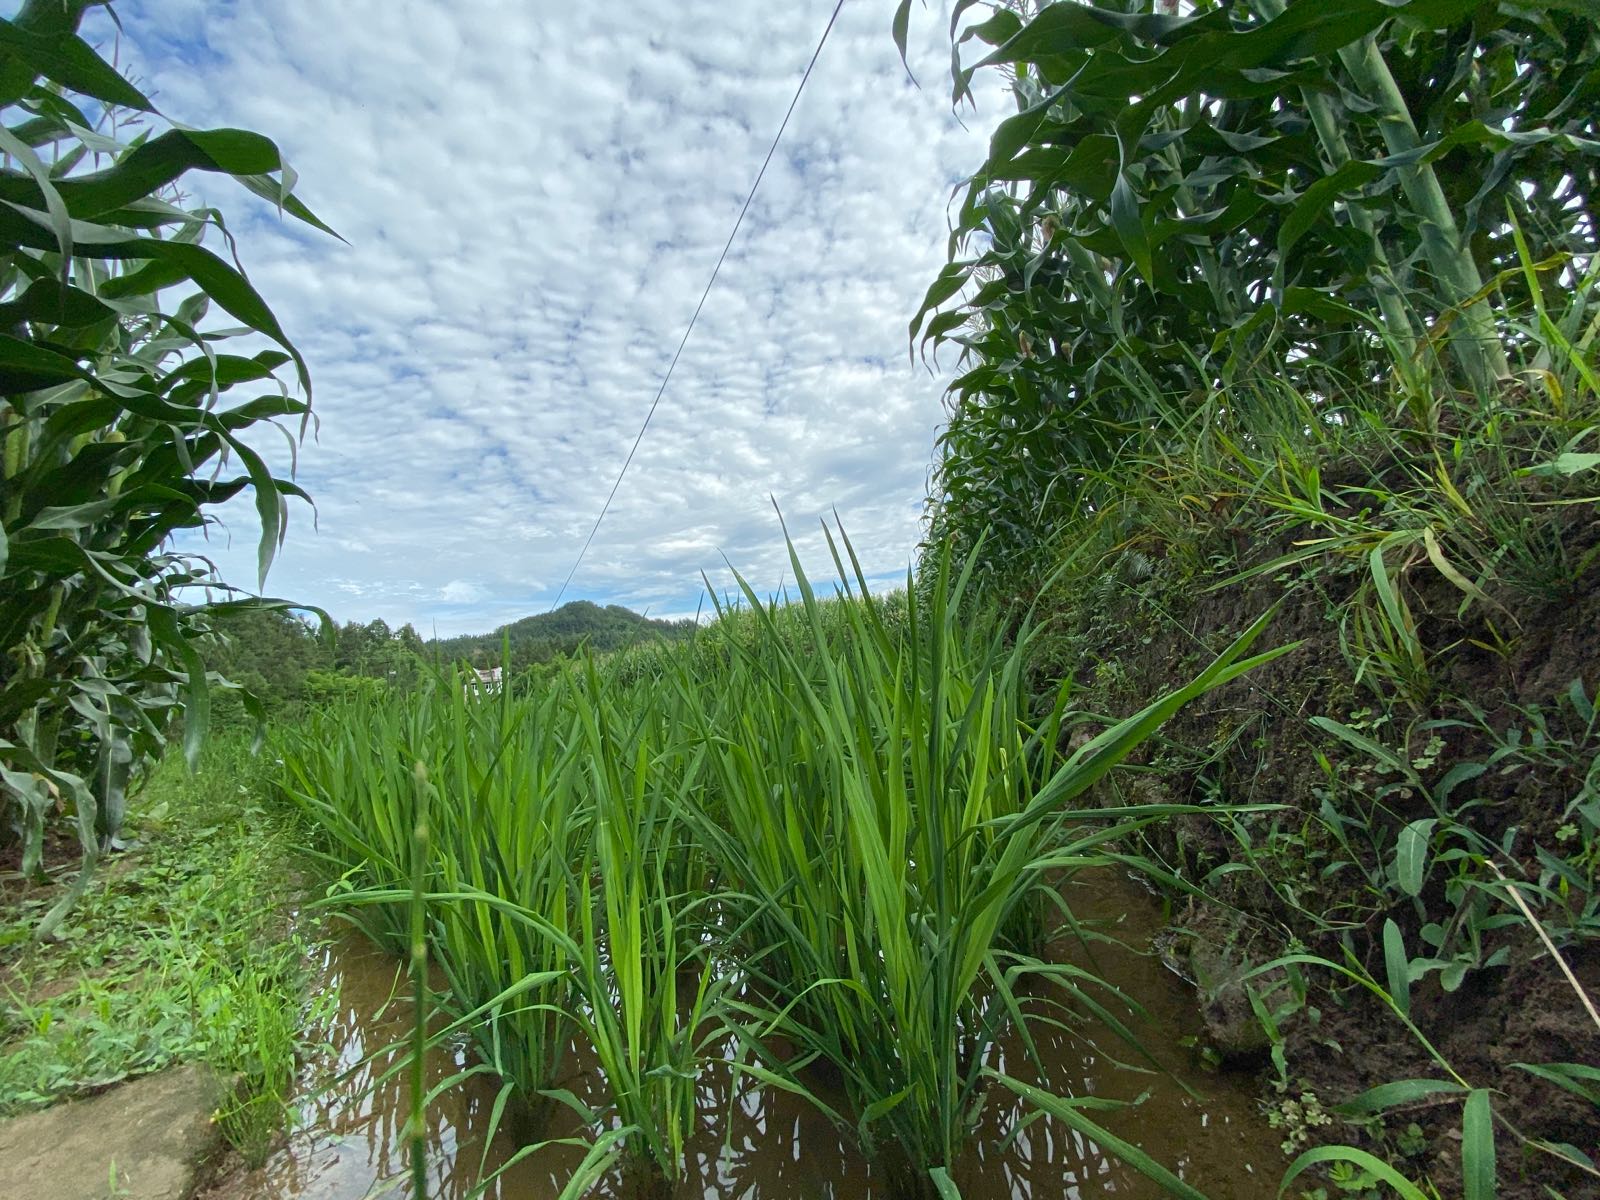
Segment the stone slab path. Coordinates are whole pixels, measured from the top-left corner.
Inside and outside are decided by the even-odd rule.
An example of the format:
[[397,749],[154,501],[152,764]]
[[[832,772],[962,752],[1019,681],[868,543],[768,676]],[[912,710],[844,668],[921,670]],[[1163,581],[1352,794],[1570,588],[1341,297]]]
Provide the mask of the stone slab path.
[[45,1200],[189,1200],[203,1180],[204,1170],[221,1148],[221,1132],[211,1117],[228,1092],[228,1083],[206,1067],[187,1065],[164,1070],[117,1086],[93,1098],[65,1103],[0,1122],[0,1197]]

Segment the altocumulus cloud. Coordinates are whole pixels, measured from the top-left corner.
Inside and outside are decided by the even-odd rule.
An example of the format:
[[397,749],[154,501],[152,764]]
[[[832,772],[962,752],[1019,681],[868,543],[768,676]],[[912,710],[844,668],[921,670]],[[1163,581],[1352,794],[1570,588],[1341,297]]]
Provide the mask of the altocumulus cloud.
[[[123,56],[169,118],[190,125],[239,125],[272,135],[301,175],[300,193],[349,245],[288,224],[239,189],[199,180],[200,197],[232,214],[247,269],[311,363],[320,430],[299,454],[299,480],[318,501],[317,527],[298,510],[268,590],[326,606],[340,619],[380,617],[446,633],[482,630],[550,604],[612,483],[825,20],[832,0],[785,4],[644,0],[619,5],[371,0],[122,0]],[[695,610],[703,571],[719,589],[730,585],[725,559],[765,592],[782,586],[787,565],[768,495],[777,499],[807,563],[828,574],[817,521],[837,509],[869,573],[886,581],[903,574],[915,544],[944,380],[908,362],[905,324],[943,258],[950,190],[981,158],[984,131],[1000,112],[992,95],[965,129],[949,110],[947,17],[932,3],[913,20],[912,86],[887,31],[893,0],[849,0],[627,478],[569,594],[671,615]],[[251,508],[232,505],[205,547],[234,582],[254,580]],[[110,38],[102,17],[85,32]]]

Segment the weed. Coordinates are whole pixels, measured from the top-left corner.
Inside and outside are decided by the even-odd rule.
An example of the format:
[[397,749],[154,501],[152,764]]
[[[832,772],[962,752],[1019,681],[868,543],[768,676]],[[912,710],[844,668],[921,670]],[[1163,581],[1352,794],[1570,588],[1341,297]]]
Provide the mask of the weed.
[[1317,1130],[1333,1123],[1333,1117],[1325,1110],[1316,1094],[1311,1091],[1302,1091],[1295,1095],[1286,1095],[1280,1100],[1268,1106],[1268,1121],[1272,1128],[1283,1131],[1284,1137],[1281,1148],[1286,1156],[1296,1154],[1310,1142]]

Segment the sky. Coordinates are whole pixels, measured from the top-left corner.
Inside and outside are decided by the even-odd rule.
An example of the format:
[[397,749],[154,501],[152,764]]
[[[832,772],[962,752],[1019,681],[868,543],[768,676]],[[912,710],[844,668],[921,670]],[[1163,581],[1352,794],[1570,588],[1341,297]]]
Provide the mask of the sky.
[[[194,127],[239,126],[269,135],[299,174],[298,194],[345,242],[289,221],[230,181],[191,175],[191,196],[227,213],[247,271],[311,366],[318,429],[299,449],[296,479],[316,500],[316,516],[299,504],[265,591],[326,608],[338,620],[409,622],[425,635],[479,632],[550,607],[608,493],[832,8],[832,0],[632,0],[604,5],[543,0],[120,0],[120,60],[169,120]],[[1004,112],[994,84],[958,115],[950,109],[948,15],[937,2],[913,9],[910,81],[889,33],[894,0],[848,0],[610,512],[566,594],[668,617],[694,613],[705,587],[731,588],[730,564],[766,595],[790,581],[775,500],[812,575],[832,576],[819,522],[836,511],[875,585],[903,578],[917,545],[949,359],[930,369],[908,355],[907,323],[945,257],[952,189],[981,162],[988,131]],[[232,583],[253,585],[256,526],[250,504],[233,503],[202,546]],[[256,443],[287,471],[289,448],[276,436]],[[97,15],[83,32],[109,52],[111,27]]]

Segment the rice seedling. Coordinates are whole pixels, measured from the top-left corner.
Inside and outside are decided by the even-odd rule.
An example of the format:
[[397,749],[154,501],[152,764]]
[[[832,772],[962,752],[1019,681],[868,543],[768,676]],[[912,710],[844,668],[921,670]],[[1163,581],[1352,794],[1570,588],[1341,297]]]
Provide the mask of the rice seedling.
[[621,1145],[630,1167],[653,1185],[667,1185],[680,1175],[686,1141],[696,1118],[695,1084],[700,1063],[716,1031],[707,1025],[716,1011],[727,981],[713,978],[713,958],[689,933],[698,897],[686,889],[681,866],[692,850],[680,835],[679,815],[697,781],[699,755],[689,759],[686,770],[675,769],[657,738],[674,732],[661,715],[656,691],[609,693],[591,661],[586,671],[586,695],[580,713],[594,821],[591,857],[580,874],[579,925],[574,949],[580,1001],[572,1017],[597,1057],[624,1138]]
[[[758,1075],[828,1103],[800,1068],[822,1061],[836,1077],[863,1148],[886,1161],[904,1194],[952,1193],[961,1144],[971,1135],[989,1083],[987,1059],[999,1033],[1011,1023],[1027,1030],[1020,997],[1031,984],[1053,984],[1060,1005],[1079,1004],[1121,1029],[1093,993],[1106,986],[1083,971],[1038,959],[1036,921],[1050,873],[1111,862],[1104,847],[1167,812],[1090,809],[1100,828],[1064,841],[1057,834],[1074,816],[1066,808],[1187,698],[1252,665],[1239,659],[1259,625],[1198,681],[1097,737],[1058,770],[1053,759],[1067,697],[1065,688],[1044,722],[1028,726],[1022,675],[1029,634],[1010,641],[996,615],[985,620],[963,605],[971,564],[957,577],[944,562],[922,599],[909,587],[905,635],[895,637],[883,624],[852,560],[860,591],[841,604],[849,635],[834,645],[799,559],[790,556],[812,642],[793,649],[776,636],[778,614],[745,588],[751,607],[773,632],[735,668],[707,732],[726,719],[712,745],[726,821],[699,814],[699,832],[725,874],[752,985],[731,1021]],[[766,1052],[775,1032],[801,1052],[787,1065]]]
[[[470,1032],[484,1065],[509,1082],[530,1117],[563,1102],[593,1122],[619,1122],[605,1144],[657,1180],[675,1179],[694,1114],[695,1065],[716,997],[707,957],[690,962],[696,943],[681,928],[698,902],[685,886],[674,790],[693,786],[694,772],[675,773],[656,751],[666,725],[650,684],[611,692],[591,664],[586,679],[557,676],[538,693],[481,697],[459,679],[445,676],[416,696],[361,699],[285,743],[283,792],[316,818],[329,840],[323,853],[352,877],[353,890],[341,895],[379,940],[398,947],[399,924],[421,896],[428,904],[427,938],[458,1013],[472,1016],[451,1026]],[[402,790],[410,761],[414,786],[432,793],[427,862],[418,875],[405,872]],[[591,1048],[602,1070],[612,1112],[594,1113],[567,1088],[563,1070],[574,1035]],[[681,1006],[678,983],[686,971],[699,973]]]
[[422,1197],[427,1191],[426,1121],[426,1072],[425,1061],[428,1039],[429,990],[427,976],[428,961],[426,932],[427,910],[425,881],[429,855],[428,803],[431,790],[424,767],[419,762],[415,769],[412,810],[413,835],[411,848],[408,965],[413,992],[412,1029],[409,1063],[409,1107],[406,1137],[409,1149],[413,1196]]
[[[695,1080],[708,1062],[729,1055],[737,1073],[805,1095],[855,1134],[906,1194],[952,1193],[962,1143],[971,1136],[991,1080],[991,1050],[1004,1029],[1067,1019],[1078,1008],[1123,1031],[1102,1000],[1116,993],[1085,971],[1041,958],[1061,873],[1128,858],[1110,847],[1178,806],[1074,810],[1076,799],[1186,700],[1261,661],[1243,657],[1260,623],[1195,680],[1057,761],[1069,688],[1035,719],[1024,672],[1031,632],[972,602],[970,560],[958,572],[949,561],[887,603],[869,594],[847,540],[833,546],[846,595],[821,601],[790,547],[799,602],[766,605],[744,584],[745,606],[705,640],[660,649],[648,670],[632,655],[607,668],[590,660],[529,692],[485,696],[446,677],[415,694],[362,699],[326,716],[284,746],[283,789],[326,830],[323,852],[354,889],[341,893],[378,937],[399,948],[425,903],[427,948],[448,982],[455,1029],[469,1030],[483,1062],[529,1105],[566,1103],[595,1131],[594,1163],[614,1157],[648,1190],[672,1186],[698,1119]],[[572,1039],[598,1064],[599,1108],[573,1094],[560,1070]],[[428,795],[426,863],[413,853],[412,805]]]
[[303,734],[284,739],[281,791],[311,817],[325,840],[319,852],[358,888],[395,891],[393,900],[356,909],[363,927],[381,943],[398,950],[409,940],[404,889],[411,876],[407,798],[419,769],[437,795],[429,822],[429,859],[422,881],[429,893],[492,895],[504,904],[442,903],[431,908],[427,931],[433,954],[460,1012],[510,993],[469,1027],[483,1061],[505,1078],[516,1081],[526,1102],[536,1105],[558,1080],[571,1030],[568,1020],[569,948],[560,938],[574,922],[578,870],[588,851],[590,808],[580,801],[573,731],[560,680],[541,696],[479,698],[454,677],[443,677],[414,696],[363,698],[313,721]]
[[992,661],[1001,644],[993,629],[976,676],[960,674],[965,649],[945,585],[935,584],[935,613],[911,600],[907,638],[893,641],[876,622],[870,598],[848,606],[854,635],[836,649],[829,642],[820,605],[795,562],[812,645],[791,650],[776,635],[776,614],[748,597],[774,633],[741,663],[720,714],[730,717],[713,752],[727,822],[701,819],[701,832],[727,877],[743,930],[754,995],[742,1002],[740,1030],[757,1053],[774,1030],[839,1072],[864,1147],[902,1155],[915,1171],[949,1165],[979,1088],[957,1059],[988,1043],[1006,1010],[976,994],[984,956],[1028,889],[989,882],[979,869],[994,852],[992,819],[1018,815],[1031,756],[1019,715],[1014,661],[1009,674]]

